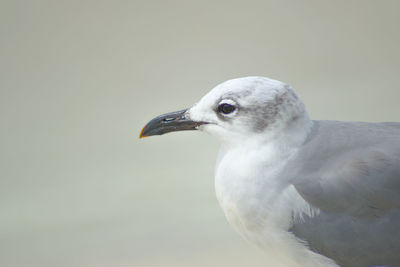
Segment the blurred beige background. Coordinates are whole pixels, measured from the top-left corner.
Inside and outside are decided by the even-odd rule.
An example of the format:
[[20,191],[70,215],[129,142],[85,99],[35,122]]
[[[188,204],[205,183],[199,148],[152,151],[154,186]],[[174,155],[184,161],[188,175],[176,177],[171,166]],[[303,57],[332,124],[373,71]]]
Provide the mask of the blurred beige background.
[[290,83],[301,95],[312,117],[318,119],[381,121],[400,121],[400,58],[399,1],[354,0],[196,1],[34,1],[0,0],[0,267],[107,266],[123,267],[128,266],[278,266],[271,256],[259,251],[241,239],[226,222],[214,195],[213,170],[218,144],[212,137],[196,132],[186,132],[139,140],[138,135],[143,125],[154,116],[190,106],[213,87],[226,79],[249,75],[264,75]]

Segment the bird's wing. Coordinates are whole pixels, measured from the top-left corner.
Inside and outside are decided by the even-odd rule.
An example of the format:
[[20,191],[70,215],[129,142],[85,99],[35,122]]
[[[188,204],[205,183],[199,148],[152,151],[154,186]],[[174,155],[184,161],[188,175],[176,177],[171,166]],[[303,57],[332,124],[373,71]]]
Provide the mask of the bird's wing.
[[370,124],[323,122],[319,122],[320,128],[313,139],[301,149],[294,165],[290,168],[292,172],[292,182],[301,196],[313,206],[325,211],[347,213],[357,217],[375,217],[380,216],[394,209],[400,209],[400,124]]
[[386,123],[378,124],[328,122],[317,122],[314,131],[304,146],[287,166],[287,175],[298,192],[311,206],[318,208],[320,212],[315,216],[305,216],[300,220],[294,220],[290,231],[299,238],[307,242],[310,248],[315,251],[335,260],[341,266],[374,266],[379,265],[400,266],[400,124],[390,124]]

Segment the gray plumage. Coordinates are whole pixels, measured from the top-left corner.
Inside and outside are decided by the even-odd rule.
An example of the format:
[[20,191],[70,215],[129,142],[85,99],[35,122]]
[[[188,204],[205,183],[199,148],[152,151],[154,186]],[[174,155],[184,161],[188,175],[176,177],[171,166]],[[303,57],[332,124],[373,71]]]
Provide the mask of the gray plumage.
[[314,217],[305,216],[302,220],[295,220],[290,230],[299,238],[306,241],[312,250],[333,259],[341,266],[372,266],[384,264],[388,266],[400,266],[400,123],[374,123],[323,121],[314,121],[314,125],[311,133],[303,146],[299,151],[288,163],[283,176],[292,179],[292,183],[303,198],[313,206],[320,209],[320,213]]
[[[374,123],[327,121],[312,121],[299,97],[292,88],[284,83],[264,77],[245,77],[227,81],[217,86],[188,110],[163,115],[152,120],[142,131],[141,137],[180,130],[200,129],[220,138],[222,145],[216,165],[215,182],[217,197],[228,220],[244,238],[269,252],[289,266],[348,267],[369,266],[400,266],[400,123]],[[223,106],[230,108],[224,111]]]

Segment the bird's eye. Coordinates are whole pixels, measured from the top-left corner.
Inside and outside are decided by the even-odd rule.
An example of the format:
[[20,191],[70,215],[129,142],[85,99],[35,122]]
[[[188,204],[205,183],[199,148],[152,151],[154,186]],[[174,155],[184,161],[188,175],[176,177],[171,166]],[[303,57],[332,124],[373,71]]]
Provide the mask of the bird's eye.
[[218,106],[218,111],[219,113],[228,114],[232,113],[236,108],[234,108],[236,107],[230,104],[224,103]]

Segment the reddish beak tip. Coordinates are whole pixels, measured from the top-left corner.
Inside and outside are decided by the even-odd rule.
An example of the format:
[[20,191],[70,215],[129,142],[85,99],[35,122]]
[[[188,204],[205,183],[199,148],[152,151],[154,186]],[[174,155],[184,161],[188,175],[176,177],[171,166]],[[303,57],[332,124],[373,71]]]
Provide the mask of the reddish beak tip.
[[139,135],[140,140],[142,138],[148,137],[149,136],[143,135],[143,130],[144,132],[145,126],[141,131]]

